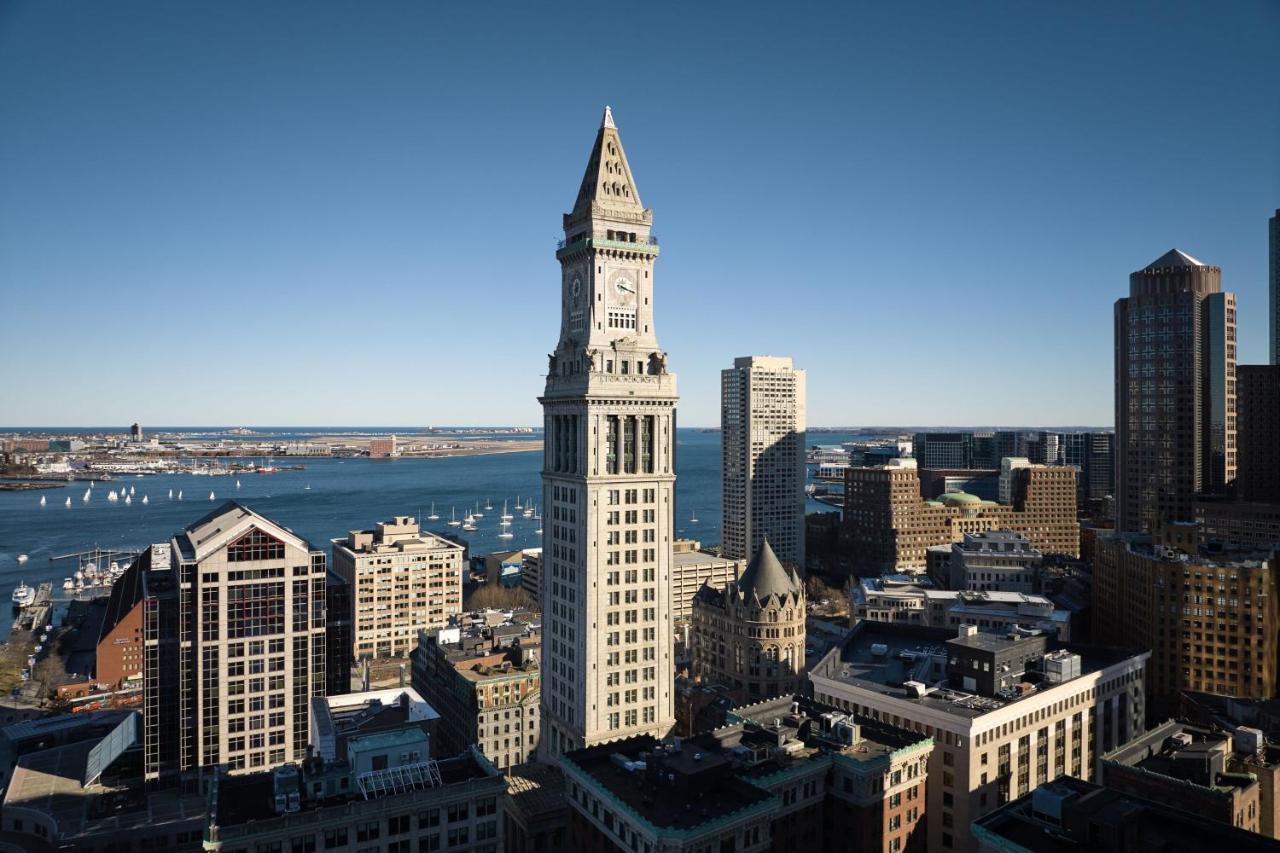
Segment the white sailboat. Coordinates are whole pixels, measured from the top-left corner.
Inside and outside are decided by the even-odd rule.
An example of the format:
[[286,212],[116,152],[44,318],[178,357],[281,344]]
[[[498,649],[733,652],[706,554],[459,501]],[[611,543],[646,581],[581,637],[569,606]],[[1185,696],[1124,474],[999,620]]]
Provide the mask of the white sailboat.
[[474,518],[482,518],[484,514],[480,508],[480,504],[477,500],[476,507],[472,514]]
[[46,496],[42,495],[40,498],[39,505],[42,507],[46,506],[47,500],[46,501]]
[[514,535],[510,529],[510,521],[503,521],[501,524],[501,531],[498,535],[498,539],[511,539]]
[[181,501],[183,498],[183,491],[179,490],[177,497],[177,500]]
[[210,502],[215,500],[215,495],[213,491],[212,490],[209,494],[209,498]]
[[431,509],[429,515],[427,516],[428,520],[434,521],[439,519],[439,515],[435,512],[434,507],[434,501],[431,504]]
[[173,499],[174,495],[173,490],[170,488],[168,492],[168,497],[169,499]]
[[141,503],[145,505],[149,503],[149,496],[145,495],[142,499]]
[[241,484],[239,480],[237,479],[235,483],[236,490],[241,488]]
[[83,501],[86,502],[90,501],[92,488],[91,486],[89,489],[86,489],[83,495]]
[[490,499],[486,498],[484,509],[487,511],[493,510],[494,508],[491,503]]
[[136,487],[132,486],[130,486],[129,492],[130,496],[136,494]]
[[500,516],[500,521],[505,524],[509,523],[513,517],[508,510],[506,501],[504,500],[503,510]]
[[531,518],[534,514],[534,507],[531,501],[525,507],[522,514],[524,518]]
[[114,489],[108,492],[107,498],[108,502],[114,502],[118,501],[118,496]]
[[65,506],[69,509],[72,505],[72,499],[69,497],[67,497],[65,502]]
[[520,496],[518,496],[516,502],[514,506],[514,511],[521,511],[523,509]]
[[472,531],[477,530],[474,517],[469,511],[464,518],[461,529],[468,531]]
[[453,526],[455,527],[460,526],[461,522],[456,518],[456,508],[451,508],[451,519],[447,522],[449,526]]
[[125,505],[130,505],[132,502],[132,495],[126,495],[124,501]]
[[543,528],[541,522],[542,518],[540,513],[535,513],[534,519],[537,523],[537,526],[534,532],[537,535],[541,535],[543,532]]
[[699,522],[696,512],[696,508],[692,513],[690,519],[689,518],[690,523],[695,523],[695,524]]

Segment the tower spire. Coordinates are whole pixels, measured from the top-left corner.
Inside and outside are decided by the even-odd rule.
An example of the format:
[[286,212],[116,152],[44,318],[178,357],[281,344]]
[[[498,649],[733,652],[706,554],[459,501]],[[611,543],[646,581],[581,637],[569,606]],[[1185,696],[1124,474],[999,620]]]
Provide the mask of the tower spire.
[[644,210],[620,138],[610,106],[606,106],[598,132],[571,216],[575,219],[585,212],[589,212],[592,203],[631,214]]

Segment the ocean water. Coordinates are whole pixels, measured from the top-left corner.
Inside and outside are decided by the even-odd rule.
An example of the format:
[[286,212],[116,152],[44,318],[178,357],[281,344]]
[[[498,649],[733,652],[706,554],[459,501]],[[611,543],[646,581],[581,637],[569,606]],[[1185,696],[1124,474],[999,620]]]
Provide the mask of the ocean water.
[[[233,476],[154,475],[118,478],[95,485],[90,502],[81,501],[87,483],[79,482],[41,491],[0,492],[0,593],[6,596],[20,580],[32,585],[52,580],[55,596],[61,595],[61,581],[75,571],[75,561],[49,558],[96,547],[136,548],[165,540],[227,499],[234,499],[289,528],[318,547],[329,550],[329,540],[399,514],[420,516],[425,529],[459,534],[467,540],[472,555],[541,545],[536,522],[513,511],[512,540],[499,540],[499,517],[504,499],[512,508],[517,500],[540,499],[541,451],[434,459],[277,459],[277,464],[303,463],[305,470],[239,475],[239,489]],[[708,545],[720,542],[720,433],[681,428],[677,434],[677,533]],[[492,504],[473,533],[446,526],[452,510],[461,515],[487,500]],[[861,437],[850,434],[810,434],[809,444],[835,444]],[[106,501],[107,491],[133,488],[133,504]],[[0,631],[10,619],[7,607],[0,609]],[[831,507],[810,501],[809,511],[830,511]],[[30,561],[19,566],[16,555],[26,553]],[[438,521],[428,521],[433,502]],[[40,495],[47,495],[47,506],[39,507]],[[72,497],[72,507],[64,507],[65,498]]]

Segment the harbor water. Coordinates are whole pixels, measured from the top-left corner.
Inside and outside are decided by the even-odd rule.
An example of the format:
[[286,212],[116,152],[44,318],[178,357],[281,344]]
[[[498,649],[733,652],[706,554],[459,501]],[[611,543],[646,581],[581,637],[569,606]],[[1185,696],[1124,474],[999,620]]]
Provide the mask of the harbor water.
[[[55,597],[61,597],[63,580],[76,572],[75,559],[49,559],[98,547],[130,549],[164,541],[231,498],[283,525],[328,552],[331,540],[397,515],[419,516],[425,529],[458,535],[467,541],[472,555],[541,545],[537,521],[514,510],[515,502],[540,501],[541,451],[443,458],[345,459],[320,458],[288,459],[305,465],[305,470],[284,470],[271,474],[241,474],[237,476],[197,476],[185,473],[118,477],[94,485],[89,502],[81,499],[89,483],[78,481],[39,491],[0,492],[0,587],[7,594],[22,581],[32,586],[52,581]],[[677,435],[677,492],[676,525],[678,535],[715,545],[720,540],[720,433],[681,428]],[[483,513],[474,532],[446,525],[453,511],[460,518],[479,504]],[[511,509],[513,539],[499,539],[499,517],[504,499]],[[810,434],[808,444],[835,444],[864,437],[850,434]],[[107,501],[109,491],[132,490],[132,503]],[[12,615],[3,607],[0,630],[6,632]],[[831,507],[810,500],[809,512],[830,511]],[[29,555],[26,564],[18,564],[18,554]],[[427,520],[433,506],[439,520]]]

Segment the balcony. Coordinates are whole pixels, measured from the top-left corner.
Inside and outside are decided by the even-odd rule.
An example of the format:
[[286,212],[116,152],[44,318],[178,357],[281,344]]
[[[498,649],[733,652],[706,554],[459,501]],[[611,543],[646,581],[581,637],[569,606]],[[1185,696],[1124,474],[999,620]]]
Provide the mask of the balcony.
[[576,237],[572,242],[562,239],[557,241],[557,257],[562,251],[593,247],[636,251],[648,254],[657,254],[659,245],[658,237],[652,234],[636,240],[623,239],[596,238],[584,235]]

